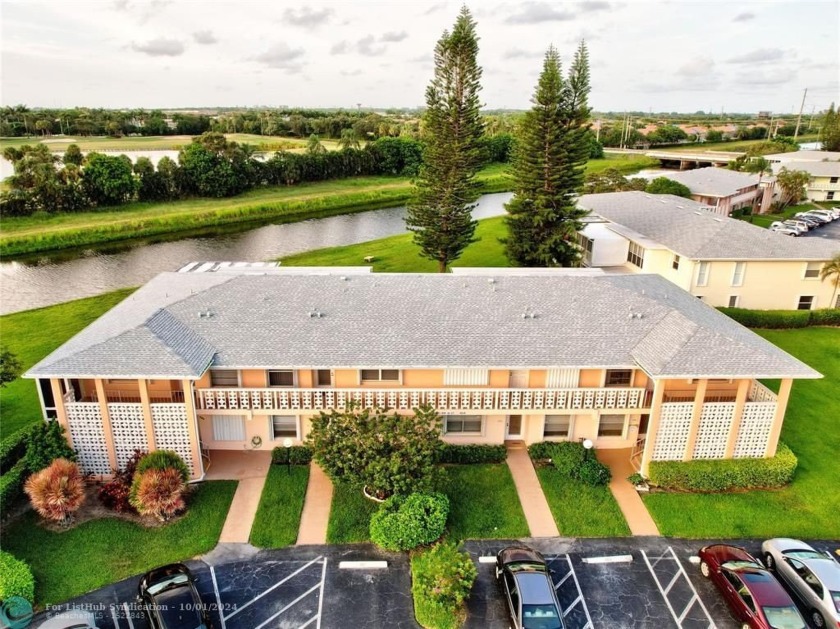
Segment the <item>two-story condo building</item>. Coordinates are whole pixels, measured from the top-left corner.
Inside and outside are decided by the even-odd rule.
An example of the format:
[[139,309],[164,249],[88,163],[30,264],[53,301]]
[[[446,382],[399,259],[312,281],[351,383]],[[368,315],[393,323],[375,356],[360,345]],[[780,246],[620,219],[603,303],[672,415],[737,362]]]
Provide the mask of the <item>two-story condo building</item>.
[[840,251],[840,242],[818,238],[797,238],[781,234],[709,211],[703,204],[672,195],[652,195],[638,191],[583,195],[577,205],[591,211],[579,236],[579,243],[583,249],[583,265],[590,267],[603,267],[632,272],[657,273],[710,305],[759,309],[807,309],[840,307],[840,301],[831,280],[820,280],[820,273],[825,263]]
[[810,175],[810,179],[806,186],[805,193],[807,198],[814,201],[840,201],[840,152],[822,151],[796,151],[794,152],[768,155],[764,157],[771,163],[773,169],[777,174],[782,167],[792,171],[805,171]]
[[696,169],[669,172],[664,176],[689,188],[692,199],[710,208],[715,212],[728,217],[733,211],[749,207],[754,209],[756,213],[767,213],[772,202],[775,185],[775,178],[771,176],[738,172],[718,167],[710,166]]
[[[592,439],[601,448],[634,448],[636,464],[645,470],[650,461],[772,456],[775,452],[793,379],[821,377],[814,370],[657,275],[608,275],[599,270],[462,269],[452,274],[369,274],[367,269],[226,269],[215,272],[162,273],[32,368],[26,376],[36,379],[45,415],[62,423],[85,471],[101,476],[126,463],[135,448],[177,450],[198,479],[215,451],[264,449],[306,437],[312,417],[325,409],[344,409],[351,403],[406,411],[427,403],[443,416],[443,439],[455,443]],[[778,395],[757,382],[759,378],[781,378]]]

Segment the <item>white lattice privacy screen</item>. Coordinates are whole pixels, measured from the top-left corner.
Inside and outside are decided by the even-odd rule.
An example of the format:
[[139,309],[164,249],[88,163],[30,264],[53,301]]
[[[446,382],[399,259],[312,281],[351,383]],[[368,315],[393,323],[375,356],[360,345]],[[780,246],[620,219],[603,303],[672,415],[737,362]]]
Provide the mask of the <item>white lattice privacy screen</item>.
[[99,403],[70,403],[65,406],[74,449],[78,452],[78,462],[85,473],[100,475],[107,475],[112,472],[109,461],[105,437],[104,426]]
[[444,385],[459,386],[464,386],[487,385],[489,381],[489,370],[476,368],[453,368],[444,370]]
[[740,424],[734,452],[734,458],[763,457],[766,452],[777,404],[773,402],[753,402],[745,404]]
[[702,409],[699,428],[693,454],[693,459],[719,459],[725,456],[727,442],[734,415],[735,403],[705,403]]
[[124,467],[136,449],[147,452],[149,448],[146,428],[141,404],[131,403],[109,403],[108,408],[114,441],[115,451],[117,464],[120,469]]
[[157,449],[171,450],[179,454],[185,462],[193,475],[197,474],[192,456],[192,449],[189,435],[187,414],[185,405],[168,403],[151,404],[154,433]]
[[547,370],[546,381],[546,388],[575,388],[579,386],[579,369],[564,369],[556,368]]
[[693,411],[693,403],[670,403],[661,405],[660,422],[651,460],[683,460],[688,439]]

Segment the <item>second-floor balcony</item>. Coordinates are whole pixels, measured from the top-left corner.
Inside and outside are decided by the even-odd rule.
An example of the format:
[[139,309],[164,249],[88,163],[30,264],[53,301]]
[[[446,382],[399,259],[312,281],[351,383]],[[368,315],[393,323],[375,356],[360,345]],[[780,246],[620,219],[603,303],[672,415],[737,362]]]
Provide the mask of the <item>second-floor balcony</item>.
[[439,411],[562,411],[580,409],[641,409],[650,407],[650,392],[643,388],[505,389],[490,388],[460,389],[387,389],[361,388],[344,389],[330,388],[210,388],[197,390],[197,405],[199,410],[257,410],[300,411],[343,410],[352,405],[363,408],[379,407],[406,411],[426,404]]

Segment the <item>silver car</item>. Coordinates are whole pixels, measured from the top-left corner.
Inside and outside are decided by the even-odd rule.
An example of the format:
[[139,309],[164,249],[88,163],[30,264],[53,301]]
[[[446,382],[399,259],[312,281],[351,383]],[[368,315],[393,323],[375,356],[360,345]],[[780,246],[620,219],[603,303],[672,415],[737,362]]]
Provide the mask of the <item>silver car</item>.
[[776,572],[796,593],[808,609],[810,619],[814,626],[820,629],[826,627],[840,627],[840,565],[831,556],[821,553],[802,541],[785,538],[776,538],[765,541],[762,545],[762,554],[766,566]]

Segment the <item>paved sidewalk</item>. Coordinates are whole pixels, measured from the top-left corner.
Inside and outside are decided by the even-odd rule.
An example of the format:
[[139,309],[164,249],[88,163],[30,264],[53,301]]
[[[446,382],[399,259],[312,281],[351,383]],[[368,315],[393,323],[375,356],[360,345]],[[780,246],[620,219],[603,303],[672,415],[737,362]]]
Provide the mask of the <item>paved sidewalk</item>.
[[327,544],[327,530],[333,493],[333,486],[331,481],[322,469],[313,461],[310,467],[310,473],[296,545]]
[[660,532],[645,506],[644,503],[632,484],[625,479],[636,471],[630,461],[631,449],[596,449],[596,455],[599,460],[610,468],[612,478],[609,487],[630,528],[631,532],[634,536],[659,536]]
[[530,531],[531,537],[551,537],[560,535],[530,458],[524,445],[518,444],[507,444],[507,464],[511,472],[517,491]]
[[209,467],[205,476],[205,480],[238,480],[239,482],[219,539],[219,543],[248,543],[251,530],[271,462],[271,453],[266,451],[222,451],[218,450],[211,453]]

